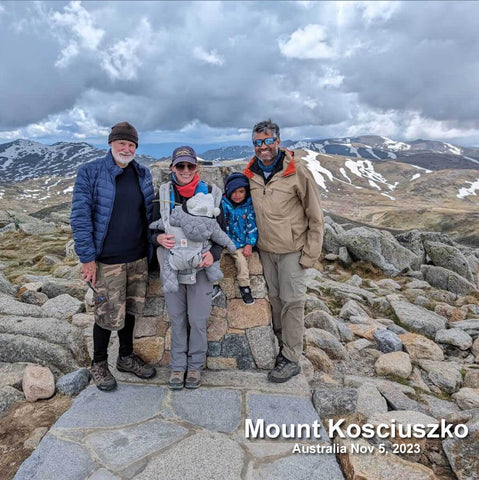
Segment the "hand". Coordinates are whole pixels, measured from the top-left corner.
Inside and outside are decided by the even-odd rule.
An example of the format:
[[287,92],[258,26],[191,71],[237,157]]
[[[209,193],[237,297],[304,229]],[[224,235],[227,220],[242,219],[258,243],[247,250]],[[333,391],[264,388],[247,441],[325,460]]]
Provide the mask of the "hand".
[[210,251],[208,251],[202,254],[203,261],[200,263],[198,267],[200,268],[205,267],[210,267],[214,262],[214,261],[213,257]]
[[247,258],[251,256],[252,254],[252,245],[248,244],[247,243],[243,249],[243,255]]
[[174,235],[170,234],[162,233],[164,234],[159,234],[157,237],[157,242],[164,247],[164,248],[169,249],[173,248],[175,244],[175,239]]
[[92,262],[82,263],[81,266],[81,275],[83,279],[87,282],[90,282],[93,287],[95,286],[96,282],[96,278],[97,266],[95,261],[90,261]]

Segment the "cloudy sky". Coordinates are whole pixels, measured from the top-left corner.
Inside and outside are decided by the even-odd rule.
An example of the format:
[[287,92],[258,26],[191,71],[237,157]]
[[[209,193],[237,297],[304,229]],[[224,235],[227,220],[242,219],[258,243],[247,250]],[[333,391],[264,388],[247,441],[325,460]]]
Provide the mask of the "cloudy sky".
[[4,1],[0,3],[0,143],[23,137],[48,143],[56,141],[85,141],[102,144],[112,124],[127,119],[139,129],[142,143],[178,142],[203,143],[248,141],[253,123],[270,117],[282,127],[282,139],[342,137],[363,134],[379,134],[402,140],[421,138],[438,139],[462,145],[479,145],[479,27],[479,2],[235,2],[231,1],[157,2]]

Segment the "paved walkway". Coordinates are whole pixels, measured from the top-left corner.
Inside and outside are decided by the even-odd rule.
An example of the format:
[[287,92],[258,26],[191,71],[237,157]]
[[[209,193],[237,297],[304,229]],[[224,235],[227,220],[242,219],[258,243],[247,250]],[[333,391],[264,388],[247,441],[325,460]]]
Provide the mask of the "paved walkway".
[[53,426],[30,457],[23,463],[15,476],[15,480],[98,480],[131,479],[140,480],[177,479],[186,480],[271,479],[280,480],[313,479],[344,480],[334,454],[303,454],[291,452],[296,443],[317,445],[319,441],[286,439],[268,440],[251,440],[245,438],[245,419],[264,419],[266,424],[312,423],[319,418],[311,402],[308,384],[301,374],[285,384],[276,385],[266,381],[266,373],[230,371],[204,373],[202,387],[196,390],[170,391],[166,386],[168,370],[160,369],[156,378],[146,383],[128,374],[113,371],[119,383],[118,390],[111,392],[101,392],[92,384],[76,398],[71,407]]

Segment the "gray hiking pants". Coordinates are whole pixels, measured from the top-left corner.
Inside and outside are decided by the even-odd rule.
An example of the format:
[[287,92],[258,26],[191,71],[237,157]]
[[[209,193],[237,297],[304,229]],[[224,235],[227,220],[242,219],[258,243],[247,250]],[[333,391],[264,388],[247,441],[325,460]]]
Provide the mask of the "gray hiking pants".
[[172,371],[202,370],[206,359],[207,345],[207,325],[211,310],[212,301],[211,297],[213,284],[208,281],[204,270],[199,270],[196,276],[196,283],[188,285],[180,284],[178,292],[165,294],[166,305],[171,324],[172,333],[171,338],[171,353],[170,366]]
[[304,316],[304,308],[306,288],[305,278],[307,273],[299,263],[301,252],[295,252],[284,254],[275,254],[259,250],[269,294],[269,300],[272,306],[273,328],[278,340],[283,356],[294,363],[300,360],[303,348]]

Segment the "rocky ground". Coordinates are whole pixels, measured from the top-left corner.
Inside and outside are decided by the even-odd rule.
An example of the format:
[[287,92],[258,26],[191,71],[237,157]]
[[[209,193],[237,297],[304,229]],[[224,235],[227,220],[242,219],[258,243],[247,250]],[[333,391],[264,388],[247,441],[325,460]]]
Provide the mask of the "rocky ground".
[[71,405],[72,400],[69,396],[61,395],[56,395],[51,398],[33,403],[26,401],[20,401],[14,404],[0,419],[0,469],[2,473],[2,478],[7,479],[13,478],[18,469],[24,460],[29,457],[49,428]]
[[[395,236],[388,232],[345,224],[341,225],[327,218],[323,262],[310,272],[306,307],[303,370],[309,382],[314,405],[322,420],[343,418],[352,423],[436,424],[444,419],[447,423],[468,425],[469,435],[463,439],[420,439],[420,453],[402,453],[397,445],[411,443],[409,439],[394,438],[384,442],[377,438],[366,440],[372,445],[385,444],[391,453],[386,457],[341,455],[340,461],[346,478],[373,478],[379,461],[390,479],[403,478],[405,470],[417,472],[409,478],[474,479],[479,477],[479,249],[458,245],[445,235],[415,230]],[[2,246],[0,257],[0,442],[2,477],[11,478],[23,458],[29,455],[49,426],[69,406],[71,399],[87,385],[88,347],[92,319],[88,289],[79,279],[77,262],[73,254],[67,211],[53,211],[40,218],[11,212],[0,212],[0,217],[9,220],[0,231]]]

